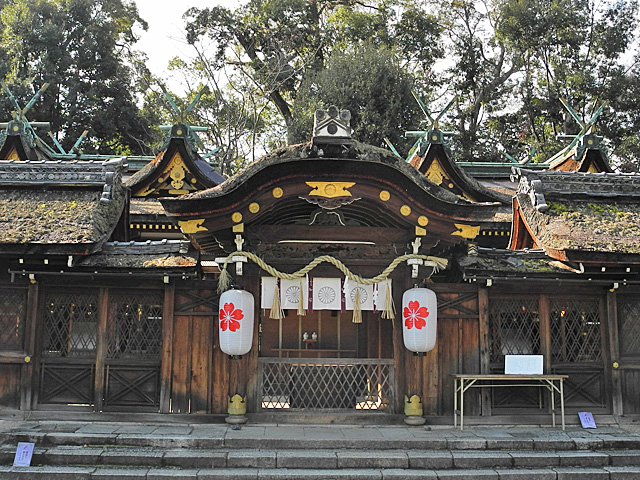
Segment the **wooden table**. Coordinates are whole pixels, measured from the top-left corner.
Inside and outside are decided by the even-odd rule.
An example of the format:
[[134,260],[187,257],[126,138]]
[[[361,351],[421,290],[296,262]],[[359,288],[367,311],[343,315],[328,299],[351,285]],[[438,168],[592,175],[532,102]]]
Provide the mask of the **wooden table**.
[[[564,394],[563,385],[564,380],[569,377],[566,375],[527,375],[505,374],[453,374],[454,382],[454,428],[457,427],[457,421],[458,413],[460,416],[460,429],[463,430],[464,414],[464,393],[470,388],[520,387],[529,387],[533,386],[546,388],[549,392],[551,403],[552,425],[556,427],[555,412],[555,393],[559,393],[561,408],[562,430],[565,430]],[[458,412],[458,401],[459,400],[460,409]]]

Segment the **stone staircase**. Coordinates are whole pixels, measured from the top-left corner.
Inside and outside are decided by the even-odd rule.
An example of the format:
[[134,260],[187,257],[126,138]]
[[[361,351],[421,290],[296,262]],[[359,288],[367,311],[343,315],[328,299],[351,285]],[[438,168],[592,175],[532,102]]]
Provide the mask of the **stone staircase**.
[[[222,425],[173,425],[40,423],[22,425],[0,433],[0,479],[84,480],[177,479],[206,480],[272,480],[315,479],[319,480],[476,479],[562,480],[623,479],[640,480],[640,436],[614,428],[606,428],[597,432],[575,429],[566,433],[548,428],[469,429],[462,432],[448,428],[400,427],[361,427],[245,426],[238,430]],[[16,446],[20,441],[36,443],[31,467],[12,467]]]

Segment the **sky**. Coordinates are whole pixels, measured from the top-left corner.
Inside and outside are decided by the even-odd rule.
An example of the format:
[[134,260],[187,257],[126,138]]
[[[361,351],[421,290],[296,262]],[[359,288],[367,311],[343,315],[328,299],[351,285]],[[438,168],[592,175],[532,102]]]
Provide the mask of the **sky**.
[[230,0],[183,0],[179,2],[164,0],[135,0],[140,15],[149,25],[148,31],[140,31],[140,39],[136,44],[136,49],[145,52],[149,58],[148,65],[152,73],[165,79],[172,89],[179,87],[179,79],[171,79],[167,67],[169,60],[177,55],[183,58],[193,58],[193,52],[191,48],[186,42],[183,15],[185,11],[192,7],[204,8],[219,5],[236,6],[241,2]]

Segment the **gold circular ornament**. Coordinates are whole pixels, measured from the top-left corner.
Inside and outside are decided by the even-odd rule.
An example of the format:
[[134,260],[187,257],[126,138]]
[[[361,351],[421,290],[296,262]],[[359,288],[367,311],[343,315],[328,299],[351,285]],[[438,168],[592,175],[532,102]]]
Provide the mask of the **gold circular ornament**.
[[436,135],[434,135],[431,137],[432,141],[436,141],[438,140],[438,136]]
[[191,179],[191,183],[195,184],[197,181],[197,180],[195,177]]
[[15,132],[19,131],[19,127],[18,125],[14,125],[12,128],[13,131]]
[[182,135],[183,133],[183,131],[181,129],[177,129],[179,130],[176,130],[176,134],[178,135]]
[[381,200],[386,202],[387,201],[390,199],[390,194],[388,191],[384,190],[380,192],[379,196]]
[[400,213],[404,216],[409,216],[411,213],[411,208],[407,205],[403,205],[400,210]]
[[231,217],[232,221],[236,223],[238,223],[242,221],[242,214],[239,212],[234,212]]
[[256,213],[259,211],[260,207],[258,203],[254,202],[249,205],[249,210],[250,212],[255,214]]
[[588,142],[589,145],[593,145],[593,143],[594,143],[592,139],[589,139]]
[[427,225],[429,223],[429,219],[425,216],[420,216],[418,219],[418,224],[423,227]]
[[336,186],[333,184],[326,184],[324,188],[324,194],[329,197],[334,196],[337,190]]
[[454,188],[454,184],[453,183],[449,183],[448,186],[450,188]]
[[272,193],[274,198],[280,198],[283,196],[283,192],[282,188],[278,187],[277,187],[273,189]]

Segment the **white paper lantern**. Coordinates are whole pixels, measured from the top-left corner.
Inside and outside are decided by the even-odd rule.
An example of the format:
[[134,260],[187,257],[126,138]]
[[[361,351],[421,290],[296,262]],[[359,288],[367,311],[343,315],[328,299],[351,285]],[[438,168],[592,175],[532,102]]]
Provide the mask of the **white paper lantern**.
[[436,294],[431,290],[424,288],[413,288],[404,292],[402,305],[403,325],[403,338],[405,347],[409,350],[415,352],[427,352],[433,349],[436,341],[437,323],[437,301]]
[[220,347],[223,352],[231,356],[240,356],[249,352],[251,348],[253,340],[254,316],[254,298],[251,293],[243,290],[228,290],[221,295],[219,305],[219,329]]

